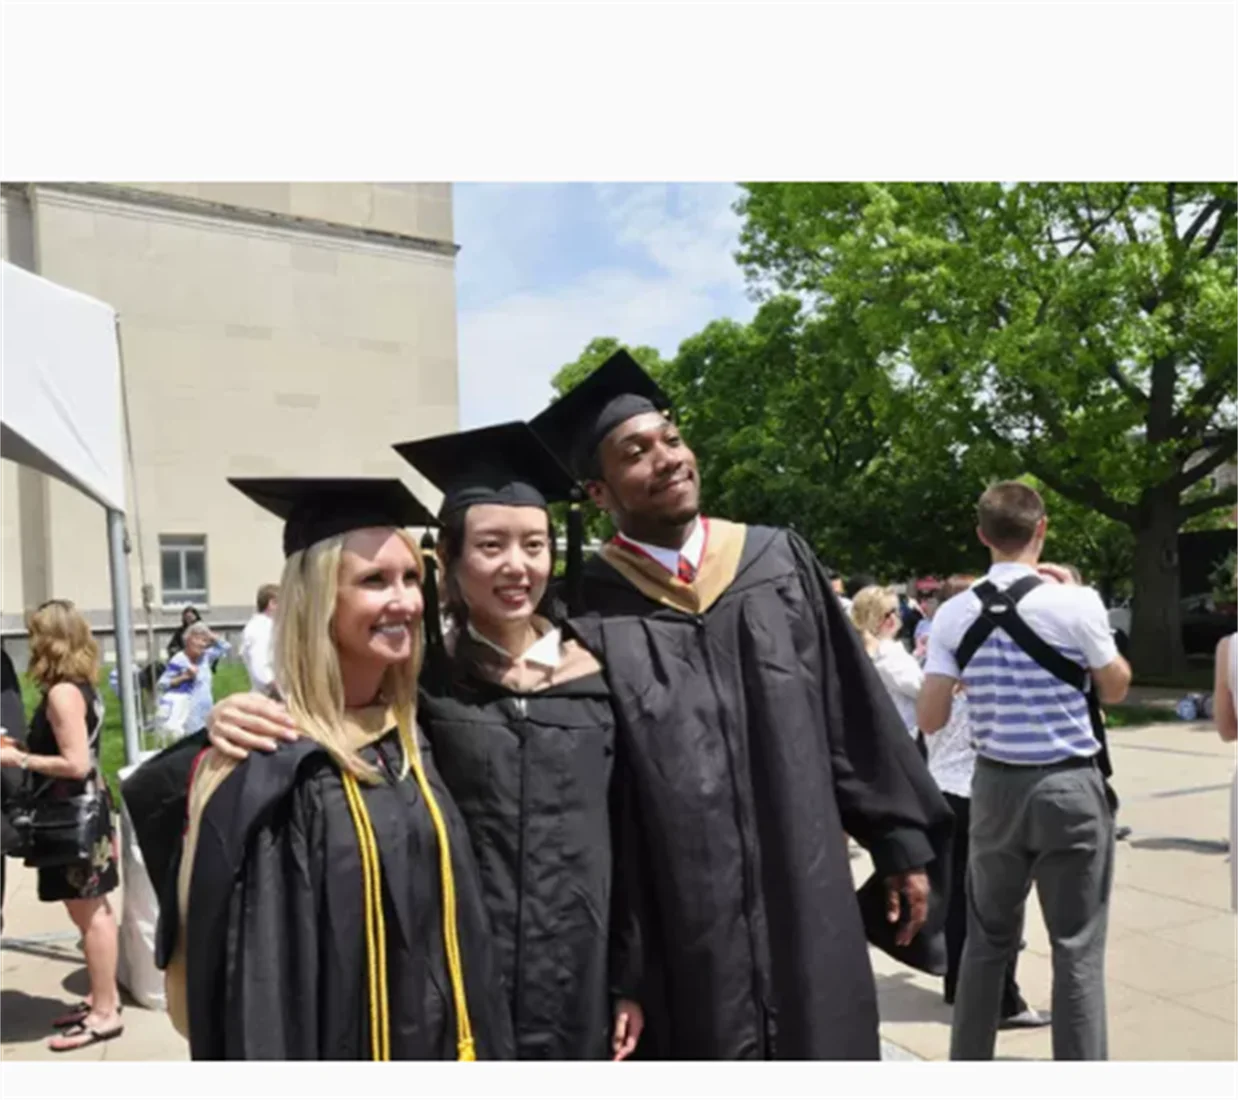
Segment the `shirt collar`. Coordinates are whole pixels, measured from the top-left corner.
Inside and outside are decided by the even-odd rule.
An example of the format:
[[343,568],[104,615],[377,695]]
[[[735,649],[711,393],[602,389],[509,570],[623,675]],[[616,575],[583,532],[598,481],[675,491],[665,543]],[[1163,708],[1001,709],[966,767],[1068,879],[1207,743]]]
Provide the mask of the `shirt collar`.
[[642,542],[625,534],[621,534],[622,541],[637,548],[654,560],[671,574],[677,574],[681,555],[687,560],[694,570],[699,570],[706,543],[706,525],[699,515],[694,521],[692,530],[681,549],[675,550]]
[[1035,573],[1035,569],[1027,564],[1016,562],[1000,562],[992,564],[987,576],[995,583],[1014,579],[1029,573]]
[[561,657],[561,631],[557,628],[550,628],[520,656],[514,656],[476,630],[471,622],[466,625],[469,636],[475,641],[487,647],[512,663],[535,664],[552,670],[559,665]]

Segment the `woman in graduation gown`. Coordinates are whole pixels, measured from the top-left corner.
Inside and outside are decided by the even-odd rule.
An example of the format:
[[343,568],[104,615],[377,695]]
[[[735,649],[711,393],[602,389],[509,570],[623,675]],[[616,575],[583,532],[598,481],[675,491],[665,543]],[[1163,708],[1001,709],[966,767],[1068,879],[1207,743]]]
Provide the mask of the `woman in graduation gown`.
[[305,736],[271,754],[256,754],[242,763],[211,749],[199,759],[190,786],[188,824],[178,880],[179,936],[167,974],[170,1013],[196,1059],[461,1059],[512,1057],[512,1037],[467,830],[417,731],[414,702],[421,655],[422,561],[417,545],[403,529],[430,519],[398,480],[233,480],[252,499],[286,520],[281,605],[275,645],[278,680],[287,709]]
[[[622,838],[612,845],[610,819],[620,813],[610,801],[615,760],[615,721],[609,692],[597,660],[539,612],[552,570],[555,552],[547,502],[568,499],[575,482],[524,424],[516,423],[397,445],[397,450],[426,478],[444,491],[438,552],[451,628],[440,638],[433,613],[427,616],[428,650],[418,711],[442,776],[465,819],[480,868],[483,892],[510,1005],[518,1058],[536,1060],[622,1059],[634,1050],[644,1022],[636,1000],[640,971],[638,936],[624,881]],[[217,707],[217,731],[241,724],[254,700],[234,697]]]

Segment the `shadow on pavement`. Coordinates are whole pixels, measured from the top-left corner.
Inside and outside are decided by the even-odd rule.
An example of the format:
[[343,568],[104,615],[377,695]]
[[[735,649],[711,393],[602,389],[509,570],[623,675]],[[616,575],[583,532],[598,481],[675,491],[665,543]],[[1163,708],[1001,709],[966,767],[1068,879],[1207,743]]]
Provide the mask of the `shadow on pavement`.
[[1207,840],[1183,837],[1155,837],[1151,838],[1133,840],[1128,843],[1131,848],[1155,851],[1189,851],[1207,855],[1217,854],[1224,855],[1229,851],[1229,843],[1223,840]]
[[31,1041],[50,1037],[56,1033],[51,1025],[52,1020],[72,1009],[80,998],[75,995],[66,1000],[31,995],[19,990],[5,989],[0,991],[0,1043],[5,1045]]
[[82,952],[77,949],[60,948],[45,946],[36,942],[13,939],[6,939],[3,944],[3,950],[64,963],[75,964],[81,964],[83,960]]
[[882,1022],[937,1022],[949,1025],[952,1017],[952,1008],[944,1003],[940,989],[925,990],[917,985],[905,974],[876,976],[880,1016]]

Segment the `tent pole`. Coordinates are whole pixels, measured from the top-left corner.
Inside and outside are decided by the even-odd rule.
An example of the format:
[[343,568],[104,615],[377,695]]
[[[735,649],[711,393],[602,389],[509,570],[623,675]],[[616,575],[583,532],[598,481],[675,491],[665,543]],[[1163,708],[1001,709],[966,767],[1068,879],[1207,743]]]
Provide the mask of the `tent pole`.
[[113,631],[116,648],[126,765],[138,764],[140,754],[137,728],[136,687],[133,645],[132,611],[126,545],[124,513],[109,509],[107,513],[109,544],[109,557],[113,605]]

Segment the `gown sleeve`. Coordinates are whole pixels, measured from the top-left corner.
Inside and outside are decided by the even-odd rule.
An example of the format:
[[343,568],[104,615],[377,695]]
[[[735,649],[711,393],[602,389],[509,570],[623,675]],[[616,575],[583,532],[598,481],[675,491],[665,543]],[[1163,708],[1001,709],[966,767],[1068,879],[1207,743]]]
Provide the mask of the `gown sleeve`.
[[230,897],[225,957],[223,1022],[227,1059],[264,1060],[296,1060],[320,1058],[319,978],[321,971],[320,917],[325,851],[321,795],[313,781],[302,783],[289,797],[286,809],[273,815],[272,820],[255,831],[247,847],[243,868]]
[[791,544],[818,626],[826,716],[826,734],[833,770],[836,795],[845,831],[869,851],[879,874],[883,876],[942,863],[950,836],[952,815],[880,679],[814,554],[803,540],[792,533]]

